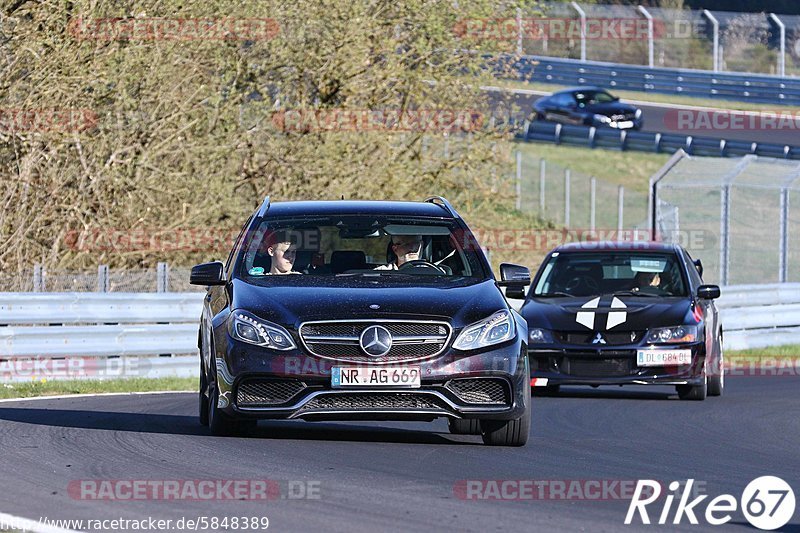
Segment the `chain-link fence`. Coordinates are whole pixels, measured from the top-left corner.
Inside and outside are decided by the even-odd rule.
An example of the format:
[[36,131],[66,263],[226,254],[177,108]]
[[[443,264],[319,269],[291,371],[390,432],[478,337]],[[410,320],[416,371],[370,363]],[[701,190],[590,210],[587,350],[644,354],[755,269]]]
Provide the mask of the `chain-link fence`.
[[573,235],[577,238],[609,239],[613,240],[623,237],[622,232],[633,230],[644,230],[648,229],[647,208],[647,195],[576,171],[520,151],[516,154],[517,170],[517,209],[535,213],[557,226],[574,230]]
[[111,269],[102,264],[94,271],[51,270],[39,265],[34,265],[15,274],[4,273],[0,274],[0,292],[178,292],[203,291],[203,287],[189,285],[190,267],[175,267],[165,263],[159,263],[157,269]]
[[655,178],[653,187],[656,230],[667,240],[679,238],[692,255],[702,260],[705,268],[704,280],[725,285],[800,281],[800,209],[791,207],[791,200],[800,194],[800,163],[785,160],[750,156],[739,159],[725,159],[689,156],[680,151],[667,165],[668,171]]
[[774,14],[643,7],[632,5],[600,5],[577,2],[544,2],[533,11],[516,11],[518,31],[518,52],[526,54],[673,68],[685,68],[800,76],[800,16]]

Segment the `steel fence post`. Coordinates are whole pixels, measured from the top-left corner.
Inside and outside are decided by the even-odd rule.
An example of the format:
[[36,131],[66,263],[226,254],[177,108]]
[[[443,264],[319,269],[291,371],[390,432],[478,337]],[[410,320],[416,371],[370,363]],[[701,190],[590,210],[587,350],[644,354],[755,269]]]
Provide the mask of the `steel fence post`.
[[569,229],[570,226],[570,189],[571,173],[570,169],[566,169],[564,179],[565,197],[564,226]]
[[157,262],[157,293],[164,293],[169,292],[168,283],[168,278],[169,268],[168,263],[164,262]]
[[704,9],[702,13],[712,24],[713,28],[713,45],[712,49],[713,57],[712,63],[714,72],[718,72],[720,70],[719,59],[719,22],[708,9]]
[[519,212],[522,207],[522,197],[521,199],[522,191],[522,155],[519,149],[516,153],[516,208]]
[[109,292],[110,290],[109,268],[108,265],[99,265],[98,268],[97,288],[97,292]]
[[586,13],[575,1],[571,1],[571,5],[576,11],[578,13],[581,20],[581,33],[580,37],[581,43],[581,61],[585,62],[587,58],[586,51]]
[[539,200],[540,214],[544,216],[546,204],[545,203],[545,196],[546,174],[546,167],[547,165],[546,160],[542,159],[540,162],[540,174],[539,193],[540,191]]
[[33,292],[44,292],[45,288],[43,269],[41,264],[37,263],[33,265]]
[[650,68],[654,68],[654,24],[652,15],[650,14],[644,6],[639,5],[638,10],[644,15],[647,20],[648,28],[648,64]]
[[720,285],[727,285],[729,273],[729,237],[730,223],[729,219],[730,209],[730,185],[725,184],[722,188],[721,193],[720,220]]
[[789,242],[788,238],[789,218],[789,188],[783,187],[780,193],[780,219],[779,262],[779,282],[784,283],[788,281],[788,254]]
[[779,29],[780,33],[780,50],[778,58],[778,76],[785,77],[785,53],[786,31],[785,25],[776,14],[770,12],[769,18],[775,22]]
[[590,225],[589,229],[593,232],[596,228],[596,178],[591,176],[590,181]]

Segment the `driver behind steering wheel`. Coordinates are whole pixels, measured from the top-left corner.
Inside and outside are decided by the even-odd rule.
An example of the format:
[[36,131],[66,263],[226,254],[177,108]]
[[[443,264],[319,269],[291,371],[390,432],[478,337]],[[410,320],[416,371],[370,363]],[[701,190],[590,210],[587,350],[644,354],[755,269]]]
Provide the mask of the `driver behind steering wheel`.
[[391,238],[391,249],[395,258],[394,262],[376,267],[375,270],[397,270],[404,264],[410,261],[415,261],[420,259],[423,237],[420,235],[393,235]]

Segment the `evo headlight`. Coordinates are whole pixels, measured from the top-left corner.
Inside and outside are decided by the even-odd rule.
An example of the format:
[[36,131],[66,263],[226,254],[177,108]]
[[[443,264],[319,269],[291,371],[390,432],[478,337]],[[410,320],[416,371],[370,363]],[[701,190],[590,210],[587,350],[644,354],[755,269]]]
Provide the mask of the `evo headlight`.
[[695,342],[698,338],[698,328],[694,325],[678,326],[649,329],[646,338],[646,343],[653,344]]
[[282,351],[295,349],[296,346],[290,334],[281,326],[258,318],[247,312],[238,310],[233,312],[232,316],[228,323],[230,335],[240,341],[268,348]]
[[607,124],[612,122],[611,118],[607,117],[608,116],[598,114],[594,114],[594,117],[593,117],[595,121],[600,123]]
[[515,334],[514,320],[510,312],[504,310],[495,313],[489,317],[465,327],[453,344],[453,348],[460,350],[471,350],[498,344],[514,338]]

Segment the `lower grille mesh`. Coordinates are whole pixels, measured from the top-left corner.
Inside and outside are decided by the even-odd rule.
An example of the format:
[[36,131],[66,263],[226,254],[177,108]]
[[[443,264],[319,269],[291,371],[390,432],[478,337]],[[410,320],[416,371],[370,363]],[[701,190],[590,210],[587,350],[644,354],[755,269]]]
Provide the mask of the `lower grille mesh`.
[[441,409],[440,405],[434,398],[420,394],[394,393],[365,394],[361,393],[345,394],[321,395],[311,400],[303,406],[302,410],[324,409],[337,410],[380,409]]
[[303,382],[291,380],[278,380],[260,379],[258,380],[249,380],[239,385],[237,392],[237,405],[242,406],[261,406],[278,405],[286,403],[307,387]]
[[506,404],[510,403],[508,387],[505,381],[501,379],[483,378],[485,379],[457,379],[452,381],[448,384],[448,388],[456,394],[460,399],[466,403],[479,404]]

